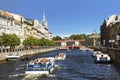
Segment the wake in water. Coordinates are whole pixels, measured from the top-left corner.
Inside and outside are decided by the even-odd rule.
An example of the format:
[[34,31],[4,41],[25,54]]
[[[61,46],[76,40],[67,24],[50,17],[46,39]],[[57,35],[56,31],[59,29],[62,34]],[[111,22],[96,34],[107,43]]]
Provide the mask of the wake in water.
[[57,77],[55,75],[51,74],[48,75],[44,74],[43,75],[37,74],[33,75],[35,74],[31,74],[29,75],[25,75],[25,77],[21,80],[38,80],[44,78],[50,78]]
[[23,76],[25,74],[16,74],[15,75],[11,75],[8,77],[12,78],[11,77]]

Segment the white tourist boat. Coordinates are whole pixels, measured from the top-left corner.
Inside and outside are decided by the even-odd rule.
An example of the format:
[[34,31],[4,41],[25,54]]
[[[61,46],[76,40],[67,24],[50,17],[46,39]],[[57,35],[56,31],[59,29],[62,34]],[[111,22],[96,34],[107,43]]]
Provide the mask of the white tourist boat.
[[95,57],[100,54],[104,54],[100,51],[94,51],[92,55],[92,57]]
[[111,59],[109,55],[107,54],[100,54],[96,56],[95,61],[97,63],[110,63],[111,61]]
[[80,48],[80,51],[87,51],[87,48]]
[[55,56],[55,60],[65,60],[66,56],[66,54],[64,53],[59,53]]
[[54,69],[55,61],[54,57],[48,57],[46,58],[38,58],[29,62],[27,65],[27,70],[26,68],[25,74],[48,74],[52,73],[52,72]]
[[13,52],[15,53],[10,53],[10,54],[6,56],[6,60],[13,60],[20,59],[20,56],[18,52]]

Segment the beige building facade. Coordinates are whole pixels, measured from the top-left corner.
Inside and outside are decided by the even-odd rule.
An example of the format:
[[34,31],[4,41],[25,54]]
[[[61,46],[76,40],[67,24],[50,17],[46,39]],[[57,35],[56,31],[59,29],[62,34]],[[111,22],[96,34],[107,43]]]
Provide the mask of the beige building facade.
[[48,24],[44,14],[43,18],[41,22],[39,20],[27,18],[27,19],[22,16],[18,14],[11,13],[6,11],[0,10],[0,35],[4,34],[3,33],[3,32],[7,34],[14,34],[12,33],[16,34],[20,39],[22,43],[23,41],[23,40],[27,38],[28,36],[32,36],[39,39],[44,38],[51,40],[52,38],[52,34],[48,29]]

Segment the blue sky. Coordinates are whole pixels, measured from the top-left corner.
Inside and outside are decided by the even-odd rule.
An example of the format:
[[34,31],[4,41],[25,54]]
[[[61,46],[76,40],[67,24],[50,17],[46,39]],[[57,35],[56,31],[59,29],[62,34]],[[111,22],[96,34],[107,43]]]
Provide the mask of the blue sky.
[[0,8],[1,10],[5,10],[10,12],[19,14],[27,18],[31,18],[40,20],[41,22],[42,17],[43,9],[45,9],[46,18],[48,22],[48,24],[49,30],[53,33],[53,37],[54,36],[58,35],[64,37],[69,36],[72,34],[83,34],[81,33],[91,34],[95,29],[99,34],[100,30],[100,26],[103,22],[103,20],[114,14],[119,14],[120,12],[120,0],[0,0]]

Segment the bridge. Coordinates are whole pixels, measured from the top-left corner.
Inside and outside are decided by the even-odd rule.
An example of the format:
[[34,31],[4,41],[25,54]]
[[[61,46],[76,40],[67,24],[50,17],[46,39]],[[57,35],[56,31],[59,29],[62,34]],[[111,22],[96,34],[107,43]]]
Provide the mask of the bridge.
[[59,40],[55,41],[55,42],[57,46],[62,46],[60,47],[67,49],[65,48],[70,48],[68,49],[73,48],[80,48],[81,44],[84,40]]

